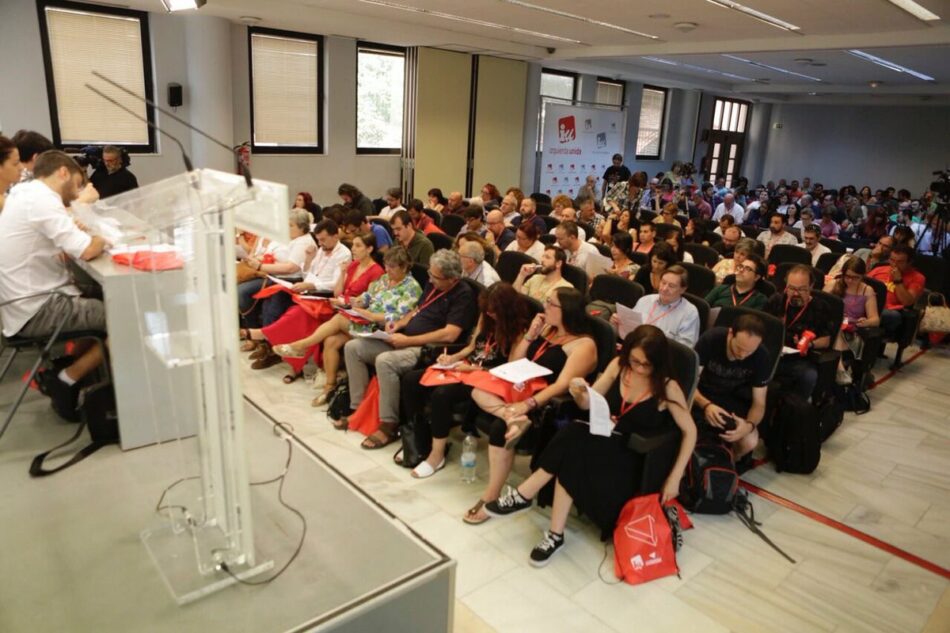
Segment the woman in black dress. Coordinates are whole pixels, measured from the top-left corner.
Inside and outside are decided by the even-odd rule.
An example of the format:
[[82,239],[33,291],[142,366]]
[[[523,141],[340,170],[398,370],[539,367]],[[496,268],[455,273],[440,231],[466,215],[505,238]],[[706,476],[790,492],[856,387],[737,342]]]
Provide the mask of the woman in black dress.
[[[606,397],[614,426],[610,438],[591,434],[587,425],[579,422],[571,423],[558,432],[542,454],[539,468],[517,488],[484,507],[488,513],[497,516],[510,514],[531,508],[533,497],[552,479],[557,478],[549,531],[531,553],[531,563],[542,567],[564,544],[564,528],[572,503],[600,527],[605,538],[611,534],[624,504],[635,495],[659,492],[662,503],[678,496],[681,480],[696,441],[696,428],[690,416],[683,392],[678,383],[670,378],[670,352],[666,336],[656,326],[642,325],[625,338],[620,352],[594,384],[593,389]],[[652,434],[670,429],[674,423],[680,429],[682,437],[675,461],[669,472],[656,474],[653,481],[640,481],[643,457],[626,447],[630,433]],[[571,381],[569,390],[580,409],[589,409],[590,405],[586,381],[577,377]]]

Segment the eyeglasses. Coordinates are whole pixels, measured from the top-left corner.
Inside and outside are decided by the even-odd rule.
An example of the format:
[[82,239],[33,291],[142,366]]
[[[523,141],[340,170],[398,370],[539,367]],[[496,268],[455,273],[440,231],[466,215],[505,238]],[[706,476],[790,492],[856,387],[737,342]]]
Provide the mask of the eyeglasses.
[[746,265],[737,265],[735,268],[736,272],[741,272],[757,273],[756,268]]
[[628,359],[632,368],[640,368],[646,370],[652,368],[652,364],[649,362],[642,362],[632,357]]
[[804,294],[809,292],[811,288],[810,286],[786,286],[786,290],[798,294]]
[[859,280],[863,279],[863,276],[858,274],[853,274],[848,273],[844,274],[845,279],[854,280]]
[[433,272],[429,271],[428,274],[429,278],[436,281],[445,281],[447,278],[440,276],[434,274]]

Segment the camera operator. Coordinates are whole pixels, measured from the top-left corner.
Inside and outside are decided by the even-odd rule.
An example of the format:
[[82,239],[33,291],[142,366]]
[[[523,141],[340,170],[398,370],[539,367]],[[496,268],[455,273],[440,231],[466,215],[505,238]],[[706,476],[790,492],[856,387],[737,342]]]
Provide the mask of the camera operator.
[[90,178],[92,184],[99,193],[102,199],[137,188],[138,184],[136,177],[127,168],[126,158],[118,147],[108,145],[102,149],[102,161]]

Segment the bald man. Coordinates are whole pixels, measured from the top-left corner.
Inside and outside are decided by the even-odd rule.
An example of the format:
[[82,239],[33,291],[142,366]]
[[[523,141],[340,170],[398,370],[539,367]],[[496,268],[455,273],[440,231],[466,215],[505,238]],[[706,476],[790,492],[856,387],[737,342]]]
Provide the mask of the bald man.
[[489,212],[486,217],[486,226],[487,230],[485,234],[486,239],[498,255],[515,239],[515,235],[513,231],[504,224],[504,215],[501,210],[496,209]]
[[447,198],[447,202],[444,206],[443,215],[461,214],[465,207],[462,195],[459,191],[452,191]]

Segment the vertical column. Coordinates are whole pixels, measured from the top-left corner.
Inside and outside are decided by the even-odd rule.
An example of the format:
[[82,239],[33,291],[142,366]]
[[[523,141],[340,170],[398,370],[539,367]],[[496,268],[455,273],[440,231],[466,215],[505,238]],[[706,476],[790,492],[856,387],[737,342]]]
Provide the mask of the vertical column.
[[[185,21],[185,40],[188,53],[188,82],[189,102],[192,124],[230,147],[233,143],[233,101],[231,77],[231,37],[230,22],[223,18],[190,14]],[[235,170],[235,160],[232,154],[193,131],[191,137],[192,161],[197,168],[207,167],[231,172]]]

